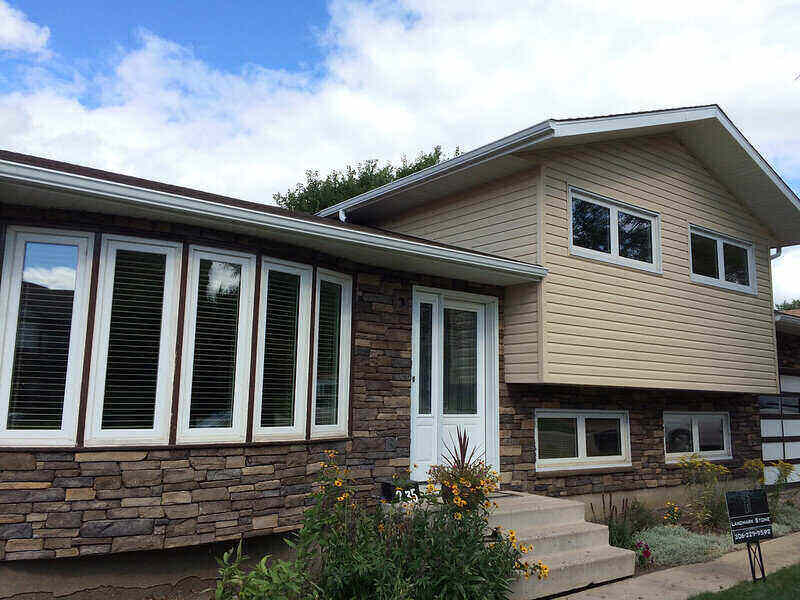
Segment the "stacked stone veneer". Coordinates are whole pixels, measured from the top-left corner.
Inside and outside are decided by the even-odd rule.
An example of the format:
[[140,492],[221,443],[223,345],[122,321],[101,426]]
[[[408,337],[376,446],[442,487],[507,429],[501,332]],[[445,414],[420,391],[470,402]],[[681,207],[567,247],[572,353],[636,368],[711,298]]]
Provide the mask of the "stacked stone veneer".
[[[351,364],[351,435],[343,440],[188,447],[112,449],[0,450],[0,555],[6,560],[83,556],[135,550],[169,548],[283,532],[297,528],[326,448],[337,448],[364,496],[376,493],[375,479],[403,472],[409,466],[412,290],[415,284],[499,296],[501,300],[500,429],[501,475],[504,485],[519,490],[556,495],[634,489],[679,484],[679,473],[664,463],[662,410],[723,410],[730,411],[736,468],[745,459],[761,455],[757,404],[753,396],[691,392],[503,384],[501,288],[381,270],[281,244],[182,225],[101,215],[0,205],[0,222],[100,231],[106,230],[147,237],[167,236],[208,245],[231,243],[275,256],[353,273],[355,282],[353,346]],[[534,468],[534,408],[626,409],[630,411],[633,468],[537,477]]]

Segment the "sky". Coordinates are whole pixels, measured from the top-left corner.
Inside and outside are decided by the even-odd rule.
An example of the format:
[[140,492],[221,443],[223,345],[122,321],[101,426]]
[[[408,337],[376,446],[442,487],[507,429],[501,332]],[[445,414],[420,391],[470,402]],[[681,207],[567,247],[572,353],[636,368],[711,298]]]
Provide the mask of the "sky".
[[[627,0],[601,4],[592,0],[479,1],[459,0],[347,0],[287,2],[140,1],[131,3],[0,0],[0,147],[267,203],[303,178],[306,169],[328,170],[370,158],[395,161],[441,144],[447,152],[470,149],[547,119],[718,103],[794,190],[800,188],[800,2],[675,1],[668,5]],[[800,247],[794,247],[773,263],[776,301],[800,297]]]

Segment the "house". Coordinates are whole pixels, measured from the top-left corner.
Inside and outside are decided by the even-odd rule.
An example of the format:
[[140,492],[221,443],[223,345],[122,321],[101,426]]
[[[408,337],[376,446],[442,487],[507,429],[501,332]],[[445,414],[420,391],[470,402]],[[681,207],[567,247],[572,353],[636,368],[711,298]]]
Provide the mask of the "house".
[[[775,311],[775,323],[778,349],[779,395],[764,395],[759,397],[759,402],[761,417],[762,455],[765,462],[783,460],[791,464],[800,465],[800,406],[800,310]],[[772,483],[776,478],[777,473],[775,467],[767,467],[765,475],[766,481]],[[795,466],[796,471],[789,476],[789,483],[800,483],[800,470]]]
[[679,457],[695,452],[739,470],[744,460],[762,455],[758,396],[779,392],[770,274],[770,249],[800,243],[800,201],[716,105],[691,108],[542,123],[310,216],[188,189],[10,152],[0,152],[0,223],[2,227],[0,418],[0,536],[5,560],[65,557],[184,546],[283,532],[296,527],[324,449],[338,449],[366,495],[375,491],[375,481],[410,468],[418,480],[438,460],[457,427],[465,428],[507,488],[561,497],[613,490],[637,491],[679,484]]

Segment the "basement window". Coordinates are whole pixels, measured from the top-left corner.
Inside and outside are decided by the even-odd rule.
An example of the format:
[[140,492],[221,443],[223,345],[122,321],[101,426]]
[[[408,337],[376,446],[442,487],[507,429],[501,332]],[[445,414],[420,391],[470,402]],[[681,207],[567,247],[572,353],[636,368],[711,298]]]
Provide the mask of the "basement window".
[[677,462],[682,458],[697,454],[710,460],[724,460],[732,458],[731,446],[730,419],[728,413],[678,412],[664,412],[664,438],[666,462]]
[[756,293],[754,250],[751,243],[733,239],[695,226],[690,226],[690,239],[691,279],[696,282],[754,294]]
[[536,460],[536,471],[541,472],[550,470],[577,469],[630,466],[630,438],[628,413],[624,411],[571,411],[540,409],[535,412]]
[[658,214],[575,188],[569,188],[570,254],[583,257],[654,272],[661,272],[660,237],[660,218]]

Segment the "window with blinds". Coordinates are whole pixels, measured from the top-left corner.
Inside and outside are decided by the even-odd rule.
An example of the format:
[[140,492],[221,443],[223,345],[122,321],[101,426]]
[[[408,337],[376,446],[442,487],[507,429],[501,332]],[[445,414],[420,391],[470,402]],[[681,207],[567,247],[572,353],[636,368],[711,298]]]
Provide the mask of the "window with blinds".
[[131,250],[117,250],[114,268],[113,294],[111,309],[102,418],[102,429],[150,429],[154,427],[161,341],[167,255]]
[[242,265],[229,262],[200,259],[198,280],[191,396],[189,423],[190,428],[228,428],[232,426],[238,338],[241,277]]
[[351,331],[352,281],[350,277],[325,271],[319,271],[317,283],[317,323],[315,345],[314,417],[312,424],[312,434],[335,435],[347,433],[347,409],[349,405],[349,372]]
[[262,427],[290,427],[294,425],[298,343],[301,279],[300,275],[269,269],[267,278],[265,340],[263,367],[263,378],[260,423]]
[[27,242],[25,246],[22,279],[20,288],[7,426],[8,430],[61,430],[72,327],[79,250],[77,246],[51,243]]

